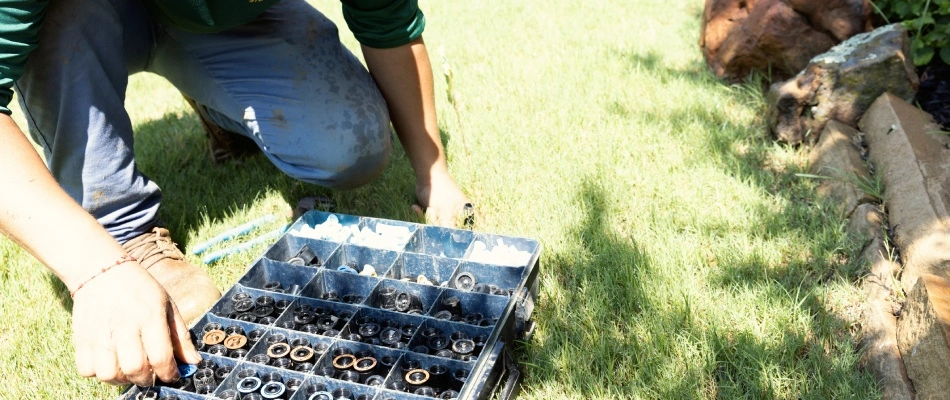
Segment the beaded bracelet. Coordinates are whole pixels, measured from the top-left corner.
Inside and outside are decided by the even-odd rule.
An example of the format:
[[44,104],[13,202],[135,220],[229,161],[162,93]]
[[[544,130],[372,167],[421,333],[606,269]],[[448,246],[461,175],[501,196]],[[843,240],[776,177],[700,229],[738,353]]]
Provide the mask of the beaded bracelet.
[[78,285],[74,290],[70,292],[70,298],[74,297],[75,293],[79,291],[83,286],[92,280],[108,271],[114,267],[123,264],[127,262],[133,262],[137,261],[135,258],[127,254],[123,255],[117,260],[112,264],[102,268],[101,270]]

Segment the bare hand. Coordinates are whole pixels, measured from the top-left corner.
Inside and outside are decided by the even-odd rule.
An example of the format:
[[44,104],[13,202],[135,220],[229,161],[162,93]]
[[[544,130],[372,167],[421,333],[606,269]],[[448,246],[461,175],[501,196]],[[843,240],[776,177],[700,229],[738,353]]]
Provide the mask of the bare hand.
[[176,308],[164,290],[138,263],[130,262],[115,267],[88,282],[75,294],[73,310],[73,333],[78,373],[85,377],[95,377],[104,382],[114,384],[126,384],[130,382],[142,386],[152,386],[156,377],[164,382],[173,382],[179,378],[175,357],[191,365],[200,362],[201,358],[191,341],[189,333]]
[[422,217],[429,223],[445,227],[466,227],[470,228],[474,221],[474,210],[470,202],[448,174],[432,178],[429,184],[417,184],[416,195],[418,203],[412,206],[413,211]]

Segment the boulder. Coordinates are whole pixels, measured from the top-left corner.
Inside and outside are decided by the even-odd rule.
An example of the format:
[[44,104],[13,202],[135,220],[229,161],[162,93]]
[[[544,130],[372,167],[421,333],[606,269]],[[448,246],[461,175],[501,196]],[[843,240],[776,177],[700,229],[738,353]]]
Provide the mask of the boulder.
[[924,274],[920,277],[915,286],[909,293],[898,324],[898,345],[908,376],[912,382],[918,399],[946,399],[950,394],[950,355],[950,281],[933,275]]
[[898,24],[891,24],[853,37],[835,46],[830,50],[812,59],[804,70],[789,80],[772,84],[768,94],[768,120],[771,131],[777,139],[791,144],[814,143],[827,122],[833,119],[854,127],[858,120],[877,97],[886,92],[908,101],[914,97],[919,83],[909,52],[909,39],[906,29]]
[[754,70],[776,79],[785,79],[801,71],[811,58],[827,50],[836,44],[854,35],[867,30],[871,8],[865,0],[706,0],[701,33],[700,46],[707,63],[718,78],[732,82],[744,79]]
[[903,266],[901,281],[904,292],[909,291],[915,284],[918,277],[923,274],[934,274],[950,280],[950,194],[947,190],[950,186],[950,136],[940,133],[940,126],[933,122],[930,115],[899,98],[890,94],[884,94],[869,108],[859,124],[869,148],[869,158],[884,184],[884,201],[887,205],[889,222],[893,233],[893,241],[900,250]]

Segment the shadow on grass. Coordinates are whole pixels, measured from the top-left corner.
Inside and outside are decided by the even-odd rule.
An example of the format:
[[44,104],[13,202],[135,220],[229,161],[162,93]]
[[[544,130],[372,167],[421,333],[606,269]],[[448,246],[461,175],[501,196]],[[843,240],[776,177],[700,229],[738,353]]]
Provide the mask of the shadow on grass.
[[409,208],[414,200],[414,178],[410,167],[401,148],[396,144],[389,166],[377,180],[360,188],[351,190],[334,190],[296,180],[285,175],[260,153],[244,160],[216,165],[210,159],[207,140],[196,116],[190,113],[183,116],[168,113],[161,119],[146,122],[136,127],[136,153],[139,168],[162,188],[163,198],[160,216],[182,248],[188,244],[181,233],[199,228],[205,218],[215,221],[229,217],[239,210],[248,208],[268,193],[278,193],[292,210],[303,197],[321,195],[333,199],[336,204],[335,212],[404,220],[414,220]]
[[[847,333],[851,322],[828,309],[827,295],[831,284],[854,284],[863,268],[854,261],[857,250],[841,234],[842,217],[831,215],[833,208],[817,200],[811,185],[797,177],[794,165],[774,169],[769,160],[772,144],[760,120],[749,126],[738,125],[722,111],[701,102],[684,101],[681,107],[663,115],[649,115],[607,99],[603,110],[614,117],[669,122],[669,139],[680,141],[686,146],[702,145],[704,151],[683,163],[713,165],[767,199],[752,209],[752,231],[740,234],[766,242],[802,244],[776,263],[756,254],[718,250],[716,265],[704,265],[705,283],[713,294],[729,298],[748,298],[756,309],[720,311],[738,304],[715,303],[709,316],[695,312],[692,303],[709,299],[675,298],[677,283],[669,281],[633,237],[624,237],[610,221],[604,177],[589,177],[576,195],[576,202],[588,215],[570,230],[576,249],[546,256],[542,273],[542,297],[537,318],[543,325],[523,360],[528,366],[528,386],[570,387],[583,397],[641,398],[874,398],[879,396],[872,377],[857,369],[854,343]],[[660,79],[684,79],[701,90],[719,84],[700,62],[683,69],[666,68],[657,55],[615,54],[630,61],[631,68],[648,69]],[[707,238],[728,238],[736,229],[723,222],[696,224]],[[731,104],[753,106],[759,101],[748,96],[755,90],[736,87],[729,96]],[[726,318],[736,315],[756,321],[750,324],[735,323]]]

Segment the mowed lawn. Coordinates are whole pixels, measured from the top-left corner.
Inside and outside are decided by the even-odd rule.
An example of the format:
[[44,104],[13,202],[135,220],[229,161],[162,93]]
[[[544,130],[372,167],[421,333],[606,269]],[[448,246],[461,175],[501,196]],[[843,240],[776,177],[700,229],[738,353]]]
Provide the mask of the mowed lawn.
[[[858,248],[843,235],[844,220],[814,196],[814,182],[795,176],[806,169],[806,152],[775,145],[768,136],[763,119],[764,102],[757,81],[742,86],[726,86],[708,73],[698,47],[703,1],[616,0],[562,1],[420,1],[428,17],[425,38],[433,62],[440,124],[452,171],[477,207],[477,231],[535,238],[542,243],[540,293],[534,316],[538,329],[519,354],[525,373],[520,398],[771,399],[879,398],[873,379],[855,366],[859,355],[851,333],[861,292],[855,287],[866,268],[855,260]],[[163,188],[164,200],[161,216],[186,250],[228,228],[272,212],[283,215],[303,196],[324,195],[334,198],[341,213],[417,221],[408,208],[414,198],[412,173],[404,153],[398,148],[385,174],[368,186],[353,191],[332,191],[288,179],[260,156],[239,165],[212,165],[198,121],[175,90],[155,75],[141,74],[131,77],[127,103],[135,128],[139,167]],[[7,239],[0,239],[0,386],[0,399],[113,399],[123,390],[75,375],[68,293],[34,258]],[[222,291],[231,287],[266,245],[208,266]],[[344,25],[339,1],[321,0],[313,3],[340,25],[344,43],[358,53],[358,46]],[[260,229],[259,233],[291,220],[287,218]]]

